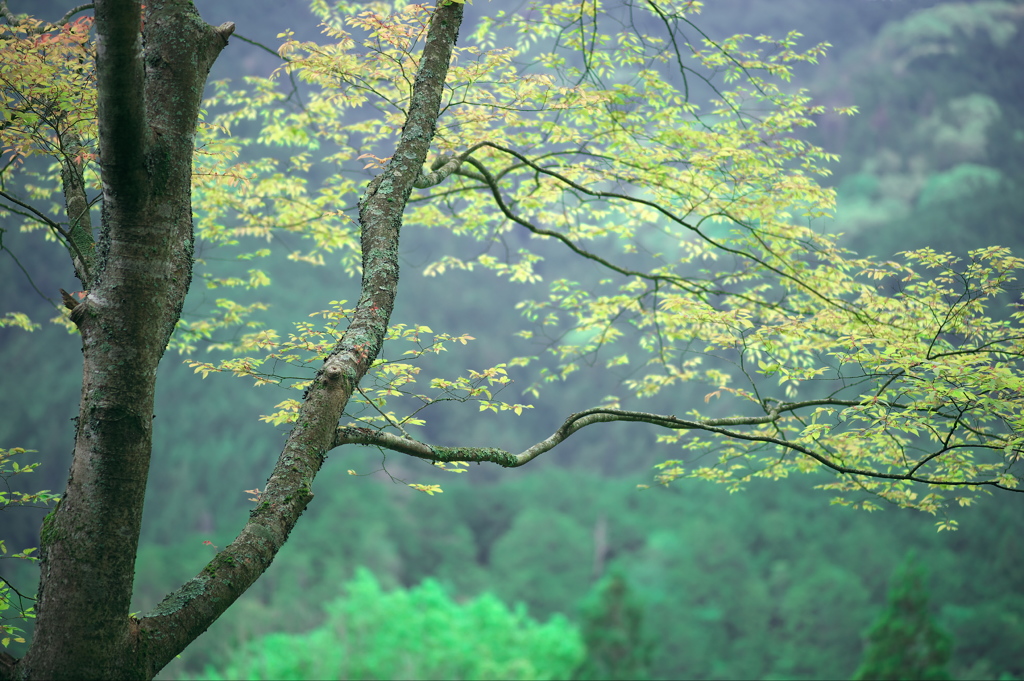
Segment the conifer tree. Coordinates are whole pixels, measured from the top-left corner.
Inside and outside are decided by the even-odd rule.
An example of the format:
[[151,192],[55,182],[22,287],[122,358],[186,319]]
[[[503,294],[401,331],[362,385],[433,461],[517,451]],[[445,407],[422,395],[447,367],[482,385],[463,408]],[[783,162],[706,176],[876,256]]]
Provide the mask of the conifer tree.
[[928,593],[925,585],[926,571],[910,556],[897,571],[890,590],[888,606],[868,632],[866,649],[860,666],[853,676],[854,680],[906,680],[910,679],[942,680],[951,678],[947,668],[952,646],[951,636],[938,626],[928,609]]
[[631,592],[627,580],[620,572],[613,572],[595,587],[593,594],[582,606],[582,632],[587,651],[587,659],[576,672],[575,679],[648,679],[648,663],[650,644],[645,638],[643,630],[643,610]]

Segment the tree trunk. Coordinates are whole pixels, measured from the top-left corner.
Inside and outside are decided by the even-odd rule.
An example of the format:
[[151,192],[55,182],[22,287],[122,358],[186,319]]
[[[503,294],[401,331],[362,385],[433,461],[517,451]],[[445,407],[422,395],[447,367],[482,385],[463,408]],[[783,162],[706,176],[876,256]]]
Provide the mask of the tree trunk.
[[[150,456],[156,369],[178,317],[191,280],[192,234],[190,190],[193,143],[201,97],[209,70],[234,27],[230,24],[217,29],[202,23],[191,2],[178,0],[148,4],[143,45],[141,3],[127,0],[100,0],[95,3],[98,44],[97,65],[101,170],[104,185],[101,231],[95,265],[82,281],[90,293],[71,313],[82,335],[83,383],[74,454],[67,490],[57,508],[45,519],[41,536],[41,577],[36,628],[32,647],[19,665],[18,674],[34,678],[116,678],[149,676],[137,654],[137,627],[130,626],[129,615],[135,562]],[[77,204],[76,188],[65,174],[69,211]]]
[[[335,438],[336,426],[350,397],[382,346],[398,285],[398,241],[404,208],[432,141],[444,83],[462,16],[462,4],[439,6],[431,20],[402,137],[392,159],[360,203],[363,267],[361,296],[349,328],[318,373],[259,503],[238,537],[193,578],[140,619],[128,616],[150,455],[156,370],[181,311],[191,278],[193,242],[190,193],[193,141],[203,89],[209,69],[234,29],[233,23],[214,28],[201,21],[190,0],[148,0],[144,20],[139,0],[99,0],[95,3],[101,173],[103,182],[102,222],[95,257],[84,280],[89,295],[70,314],[83,335],[83,384],[74,455],[67,491],[44,521],[41,537],[41,578],[35,636],[27,655],[13,666],[0,665],[0,677],[55,679],[151,678],[204,631],[266,570],[312,497],[311,484]],[[78,191],[66,180],[65,193]]]

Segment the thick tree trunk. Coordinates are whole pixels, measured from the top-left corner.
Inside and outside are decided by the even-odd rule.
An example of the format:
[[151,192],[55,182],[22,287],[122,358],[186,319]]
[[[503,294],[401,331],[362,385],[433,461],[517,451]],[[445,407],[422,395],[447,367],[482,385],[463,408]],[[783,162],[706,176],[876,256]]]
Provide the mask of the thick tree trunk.
[[[138,653],[137,630],[129,622],[135,559],[149,465],[156,369],[178,317],[191,279],[192,237],[190,189],[193,144],[202,92],[211,66],[234,27],[212,28],[201,21],[190,1],[149,2],[143,48],[142,17],[138,0],[99,0],[95,5],[98,40],[97,72],[99,95],[100,162],[104,188],[101,232],[87,297],[71,313],[82,335],[84,366],[74,457],[66,492],[57,508],[45,520],[41,537],[41,577],[35,638],[26,657],[18,663],[17,675],[30,678],[118,678],[151,676]],[[73,187],[67,185],[69,211],[78,205]]]
[[330,448],[346,404],[382,346],[398,287],[398,240],[404,209],[432,141],[444,83],[462,16],[462,4],[440,6],[433,15],[414,86],[409,115],[393,159],[370,187],[360,205],[363,266],[362,292],[350,326],[319,371],[258,505],[238,537],[194,577],[139,620],[128,615],[150,454],[156,369],[181,310],[191,277],[192,241],[190,190],[193,138],[207,72],[234,28],[229,24],[216,29],[202,22],[189,0],[147,0],[144,35],[139,0],[99,0],[96,4],[100,158],[104,190],[101,232],[90,274],[89,295],[71,311],[83,338],[84,372],[74,458],[66,494],[44,522],[41,540],[41,580],[36,631],[29,653],[13,667],[0,665],[0,676],[47,679],[151,678],[219,617],[266,570],[312,497],[311,484]]

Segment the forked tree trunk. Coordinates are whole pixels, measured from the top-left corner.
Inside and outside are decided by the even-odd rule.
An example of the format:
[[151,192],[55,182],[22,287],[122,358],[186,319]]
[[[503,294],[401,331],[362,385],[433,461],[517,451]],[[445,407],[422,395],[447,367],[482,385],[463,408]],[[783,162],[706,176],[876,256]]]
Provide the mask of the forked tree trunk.
[[234,27],[230,24],[216,29],[202,22],[190,1],[150,2],[143,41],[141,3],[128,0],[100,0],[96,2],[99,151],[104,188],[101,233],[91,279],[82,283],[90,293],[71,313],[81,332],[84,361],[82,390],[74,454],[68,485],[57,509],[46,517],[41,536],[41,577],[36,628],[32,647],[18,666],[18,675],[35,678],[138,677],[146,675],[130,649],[136,647],[137,631],[129,621],[134,569],[150,457],[156,369],[178,317],[191,279],[193,241],[190,193],[192,154],[199,107],[208,72]]
[[408,118],[392,162],[372,184],[360,205],[363,263],[362,293],[350,327],[319,371],[258,506],[237,538],[194,577],[139,620],[129,616],[135,562],[150,460],[156,369],[179,316],[191,280],[193,245],[190,188],[194,136],[206,75],[234,28],[232,23],[215,28],[203,22],[189,0],[147,0],[144,26],[140,0],[96,0],[99,149],[104,192],[101,231],[87,282],[88,296],[71,311],[81,332],[84,358],[83,383],[73,462],[67,489],[57,508],[45,518],[41,536],[41,578],[35,636],[24,659],[0,665],[0,677],[41,679],[150,678],[202,633],[266,570],[312,496],[311,484],[333,442],[337,424],[352,392],[380,350],[393,306],[398,280],[398,238],[404,208],[432,141],[443,86],[462,15],[462,4],[450,4],[434,11],[416,79]]

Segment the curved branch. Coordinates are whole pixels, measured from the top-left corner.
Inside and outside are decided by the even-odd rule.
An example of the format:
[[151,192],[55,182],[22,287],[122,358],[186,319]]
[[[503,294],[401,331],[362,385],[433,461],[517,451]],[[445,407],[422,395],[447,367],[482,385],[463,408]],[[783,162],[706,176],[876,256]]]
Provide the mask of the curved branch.
[[86,3],[69,9],[61,19],[55,23],[59,26],[62,26],[68,23],[74,15],[90,9],[94,9],[94,4],[90,3]]
[[767,435],[751,434],[731,429],[736,426],[761,425],[776,422],[783,411],[791,411],[799,407],[833,401],[815,400],[807,403],[790,404],[770,409],[765,416],[738,417],[698,420],[683,419],[676,416],[598,407],[571,414],[553,434],[516,455],[500,448],[471,447],[445,447],[428,444],[389,433],[358,427],[337,427],[333,447],[349,444],[373,445],[433,462],[491,462],[506,468],[520,467],[552,449],[586,426],[617,421],[646,423],[673,430],[697,430],[714,433],[733,439],[776,445],[805,455],[839,474],[898,481],[906,481],[945,486],[990,486],[1009,491],[1024,492],[1024,489],[1010,488],[995,480],[952,481],[917,476],[918,465],[907,473],[888,473],[846,466],[797,442]]
[[427,188],[439,184],[449,176],[459,170],[463,161],[459,156],[444,156],[435,160],[432,166],[432,172],[421,175],[414,181],[413,186],[416,188]]
[[60,235],[64,239],[68,246],[73,252],[73,256],[77,258],[83,263],[87,262],[79,246],[69,233],[62,228],[59,223],[53,220],[43,213],[34,207],[19,200],[5,191],[0,190],[0,197],[1,197],[29,211],[29,213],[25,213],[15,210],[8,206],[0,206],[0,208],[11,211],[42,223]]
[[[519,160],[521,164],[537,172],[558,180],[579,193],[599,199],[616,200],[642,205],[661,214],[673,222],[696,234],[704,241],[718,250],[752,262],[783,279],[787,279],[813,297],[820,299],[825,303],[848,311],[862,317],[863,312],[853,308],[851,303],[840,299],[830,298],[798,277],[779,268],[752,253],[733,248],[707,235],[701,228],[701,224],[708,216],[695,225],[676,214],[664,206],[653,201],[620,193],[595,190],[583,186],[551,168],[540,166],[516,150],[486,141],[473,145],[477,148],[486,146],[505,153]],[[473,165],[479,172],[456,170],[457,174],[485,184],[492,194],[499,209],[508,219],[538,235],[550,237],[560,241],[580,256],[593,261],[617,273],[654,282],[664,281],[695,295],[728,295],[771,309],[779,308],[779,304],[756,300],[737,292],[714,289],[707,286],[694,286],[692,281],[683,278],[665,274],[654,274],[624,268],[580,247],[573,241],[559,232],[538,227],[514,213],[508,206],[501,195],[497,180],[482,163],[470,157],[467,152],[460,155],[466,163]],[[743,226],[743,223],[724,213],[715,214],[729,219]]]
[[29,211],[32,215],[25,214],[18,211],[14,211],[9,207],[5,206],[2,208],[24,215],[40,222],[57,231],[67,239],[67,234],[60,228],[59,224],[34,207],[21,201],[5,191],[0,190],[0,197],[1,197]]
[[2,16],[9,25],[16,26],[20,23],[16,15],[13,14],[8,8],[6,0],[0,0],[0,16]]
[[[779,269],[753,254],[727,246],[704,233],[699,225],[692,224],[664,206],[654,201],[621,193],[596,190],[583,186],[560,173],[548,168],[538,165],[516,150],[485,141],[478,146],[488,146],[516,158],[522,163],[537,172],[555,178],[577,192],[600,199],[615,199],[644,206],[661,214],[671,221],[692,232],[716,249],[751,261],[782,278],[790,280],[803,289],[831,304],[838,302],[826,298],[795,276]],[[682,278],[661,276],[663,280],[676,282]],[[558,237],[557,233],[544,230],[538,233]],[[730,216],[721,212],[721,216],[733,220]],[[732,220],[742,226],[742,221]]]
[[[483,164],[467,155],[464,160],[477,169],[477,173],[456,169],[457,174],[481,183],[490,191],[499,209],[505,217],[536,235],[549,237],[558,240],[575,253],[586,259],[593,261],[608,269],[624,276],[632,276],[657,283],[662,281],[670,283],[694,295],[705,295],[725,292],[696,288],[684,279],[667,275],[656,275],[619,266],[598,255],[580,247],[575,242],[559,232],[542,228],[524,219],[512,211],[501,194],[497,180]],[[541,172],[540,168],[529,162],[519,155],[512,152],[516,157],[522,159],[525,164]],[[481,143],[476,146],[490,146],[505,151],[505,149],[489,143]],[[556,177],[562,178],[552,173]]]
[[[51,24],[43,24],[36,28],[33,32],[38,34],[53,30],[67,24],[75,14],[94,8],[94,4],[84,4],[74,7],[67,11],[61,19]],[[0,0],[0,14],[7,22],[10,26],[18,26],[22,23],[15,14],[10,11],[5,0]]]
[[257,47],[263,50],[287,63],[294,61],[288,57],[282,55],[277,51],[257,41],[245,37],[236,32],[232,36],[242,41]]
[[48,302],[55,308],[60,308],[57,304],[40,290],[33,280],[31,275],[14,253],[3,244],[2,235],[6,230],[0,228],[0,252],[4,252],[8,253],[18,267],[22,272],[31,286],[39,296]]

